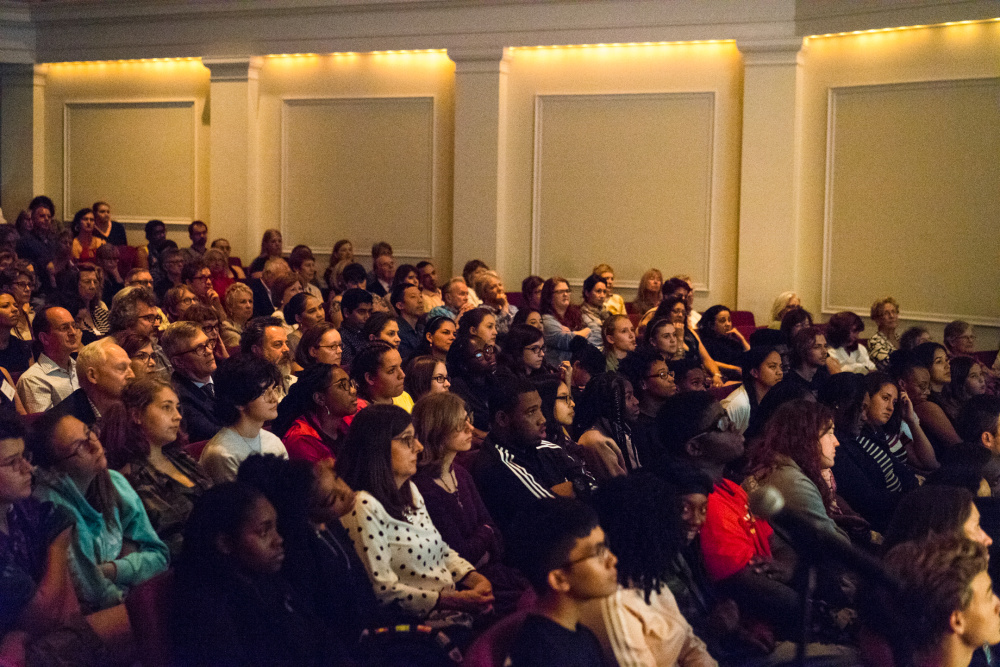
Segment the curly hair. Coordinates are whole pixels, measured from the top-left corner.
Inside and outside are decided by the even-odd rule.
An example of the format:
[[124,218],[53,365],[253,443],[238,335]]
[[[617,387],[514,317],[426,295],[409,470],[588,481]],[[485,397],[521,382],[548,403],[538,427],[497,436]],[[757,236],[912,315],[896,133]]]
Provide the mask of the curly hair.
[[587,385],[577,409],[574,424],[574,433],[578,439],[582,433],[599,424],[615,441],[622,450],[626,451],[626,442],[630,432],[626,419],[626,376],[616,372],[606,372],[594,377]]
[[652,593],[661,591],[669,578],[670,566],[682,546],[681,513],[681,501],[675,489],[652,473],[637,471],[626,476],[612,478],[601,485],[593,497],[593,504],[605,533],[608,546],[618,559],[617,568],[619,582],[624,586],[642,589],[648,605]]
[[749,465],[750,474],[760,479],[780,465],[780,457],[787,457],[796,463],[802,471],[816,486],[823,500],[825,507],[829,509],[834,499],[828,484],[822,479],[821,456],[819,441],[824,432],[834,426],[834,414],[831,409],[819,403],[805,400],[792,400],[781,405],[764,427],[763,436],[757,447],[752,448]]
[[872,320],[877,322],[882,316],[886,305],[894,305],[898,311],[900,307],[898,302],[891,296],[886,297],[878,300],[873,303],[870,310],[870,316]]

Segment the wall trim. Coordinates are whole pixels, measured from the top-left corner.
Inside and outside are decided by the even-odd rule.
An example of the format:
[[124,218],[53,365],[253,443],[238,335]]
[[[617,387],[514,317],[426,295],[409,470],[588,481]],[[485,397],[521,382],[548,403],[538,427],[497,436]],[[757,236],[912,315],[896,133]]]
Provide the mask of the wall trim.
[[[969,78],[938,79],[864,85],[830,87],[828,91],[825,190],[823,229],[823,258],[821,288],[821,314],[832,314],[844,311],[851,311],[864,316],[870,311],[870,305],[844,305],[831,302],[832,256],[834,173],[834,149],[836,142],[836,108],[838,96],[862,92],[884,90],[916,90],[980,85],[988,81],[1000,81],[999,77],[971,77]],[[966,314],[917,311],[900,311],[900,319],[905,320],[946,323],[960,319],[975,325],[1000,327],[1000,317],[994,318]]]
[[[715,189],[717,153],[716,141],[719,109],[716,103],[716,91],[702,91],[623,93],[535,94],[533,153],[531,230],[530,249],[530,269],[532,274],[538,275],[540,270],[541,204],[541,152],[543,136],[543,112],[545,99],[605,100],[610,99],[655,99],[708,98],[711,102],[709,132],[709,167],[706,197],[706,223],[707,231],[703,258],[706,274],[703,282],[695,282],[693,286],[696,293],[707,293],[711,290],[713,229],[715,220],[713,202]],[[615,280],[616,286],[625,289],[638,289],[638,280]],[[571,286],[582,285],[587,276],[566,278]]]
[[[415,249],[394,247],[394,256],[408,258],[433,259],[437,240],[437,203],[439,183],[437,171],[439,167],[438,154],[438,117],[439,108],[437,94],[424,95],[382,95],[360,96],[355,95],[329,96],[281,96],[281,139],[280,145],[281,163],[280,205],[279,226],[283,239],[287,237],[287,204],[288,170],[287,109],[296,106],[320,106],[333,102],[341,102],[375,100],[431,100],[431,152],[429,168],[431,175],[429,213],[429,236],[427,240],[429,247]],[[313,247],[313,253],[327,254],[332,253],[332,247]]]
[[[70,138],[71,134],[70,111],[74,108],[97,108],[101,107],[116,108],[181,108],[190,107],[193,118],[193,152],[191,156],[191,164],[193,177],[191,210],[191,217],[185,219],[187,224],[200,217],[198,210],[199,178],[199,121],[197,99],[189,97],[169,98],[80,99],[66,100],[63,105],[63,149],[62,153],[63,189],[62,211],[65,217],[70,208],[71,179],[70,166]],[[126,215],[115,218],[120,221],[144,219],[144,222],[153,219],[162,219],[166,224],[168,219],[154,215]],[[182,219],[168,216],[174,222]]]

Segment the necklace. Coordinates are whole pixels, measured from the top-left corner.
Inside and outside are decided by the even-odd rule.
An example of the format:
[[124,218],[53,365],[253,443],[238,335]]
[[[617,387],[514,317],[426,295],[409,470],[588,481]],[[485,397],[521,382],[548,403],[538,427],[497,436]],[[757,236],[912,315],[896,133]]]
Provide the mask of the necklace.
[[453,496],[457,502],[460,508],[464,509],[458,491],[457,478],[454,471],[454,467],[448,471],[447,475],[443,474],[436,481],[448,494]]

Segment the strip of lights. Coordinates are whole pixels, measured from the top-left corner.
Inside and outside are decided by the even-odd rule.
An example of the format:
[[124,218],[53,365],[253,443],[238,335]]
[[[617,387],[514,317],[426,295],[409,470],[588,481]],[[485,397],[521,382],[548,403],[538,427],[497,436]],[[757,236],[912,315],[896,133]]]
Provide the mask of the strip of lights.
[[849,36],[865,35],[933,28],[986,24],[1000,22],[1000,17],[996,18],[981,20],[970,20],[956,21],[933,24],[922,24],[906,26],[861,30],[812,35],[806,37],[807,40]]
[[672,46],[698,45],[709,44],[735,44],[735,40],[722,39],[706,40],[665,41],[651,42],[604,43],[588,44],[556,45],[523,46],[509,47],[509,51],[527,51],[550,50],[606,48],[626,48]]

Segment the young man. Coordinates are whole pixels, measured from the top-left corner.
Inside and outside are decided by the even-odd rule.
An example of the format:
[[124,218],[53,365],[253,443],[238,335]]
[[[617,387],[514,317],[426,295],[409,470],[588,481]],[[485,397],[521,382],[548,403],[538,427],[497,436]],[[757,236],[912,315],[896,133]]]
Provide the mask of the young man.
[[587,601],[606,597],[615,593],[617,586],[616,558],[609,550],[595,512],[585,503],[573,499],[558,498],[537,501],[520,516],[511,535],[511,552],[519,568],[539,595],[534,608],[527,617],[508,655],[512,667],[597,667],[603,664],[600,645],[593,633],[579,622],[582,605]]
[[207,244],[208,230],[207,226],[203,221],[196,220],[189,224],[188,229],[188,233],[191,245],[181,250],[185,262],[189,262],[193,260],[202,258],[207,249],[206,242]]
[[392,304],[398,314],[400,343],[398,348],[401,356],[405,360],[409,359],[423,343],[423,325],[420,318],[424,315],[424,302],[419,288],[407,283],[401,283],[392,290],[391,297]]
[[920,543],[908,542],[896,546],[885,557],[885,567],[900,583],[900,590],[893,592],[891,598],[899,614],[896,640],[911,661],[906,664],[941,667],[968,667],[975,651],[986,644],[994,645],[1000,642],[1000,600],[993,592],[992,581],[987,573],[988,556],[983,545],[961,537],[937,536]]
[[655,468],[657,463],[664,456],[656,433],[655,416],[666,399],[677,393],[674,375],[658,352],[649,347],[641,347],[626,355],[620,362],[619,372],[629,378],[639,402],[639,416],[633,425],[631,439],[640,461]]
[[490,397],[491,427],[478,456],[470,469],[483,500],[492,517],[505,534],[517,515],[537,499],[573,495],[573,482],[569,477],[580,467],[557,445],[544,441],[546,420],[542,412],[540,395],[531,382],[525,378],[505,377],[500,379]]
[[343,319],[340,329],[342,341],[342,366],[349,367],[354,357],[367,343],[362,335],[361,331],[373,311],[373,295],[365,290],[352,288],[345,291],[341,300],[341,311]]
[[444,305],[442,293],[438,286],[437,281],[436,267],[431,261],[423,260],[416,265],[422,298],[424,302],[424,312],[428,312],[437,307]]

